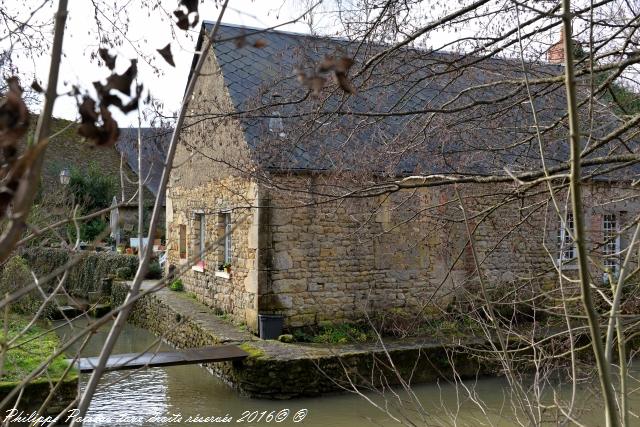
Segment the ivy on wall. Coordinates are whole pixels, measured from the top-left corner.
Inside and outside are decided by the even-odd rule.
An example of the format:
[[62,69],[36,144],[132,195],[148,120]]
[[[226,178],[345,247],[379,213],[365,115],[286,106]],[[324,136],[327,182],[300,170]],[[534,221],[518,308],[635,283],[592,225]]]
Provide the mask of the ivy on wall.
[[[70,269],[65,286],[69,293],[80,296],[86,296],[88,292],[99,291],[102,279],[118,274],[122,276],[124,271],[128,270],[130,275],[127,279],[133,276],[138,266],[138,258],[134,255],[121,254],[110,252],[87,252],[81,261]],[[33,271],[40,277],[49,273],[67,263],[70,258],[70,252],[64,249],[50,248],[34,248],[25,250],[22,256]]]

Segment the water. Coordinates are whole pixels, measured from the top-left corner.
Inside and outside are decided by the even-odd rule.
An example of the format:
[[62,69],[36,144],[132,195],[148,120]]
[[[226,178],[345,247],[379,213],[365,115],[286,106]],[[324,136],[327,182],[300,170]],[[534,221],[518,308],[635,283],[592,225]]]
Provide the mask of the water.
[[[120,425],[181,425],[194,426],[234,424],[261,426],[275,424],[284,425],[349,427],[364,425],[390,426],[399,424],[360,396],[345,393],[313,398],[278,401],[244,398],[199,365],[188,365],[132,371],[109,372],[105,374],[89,409],[85,426]],[[402,411],[393,410],[394,415],[405,414],[419,425],[438,425],[478,426],[485,425],[508,426],[516,425],[506,382],[499,378],[487,378],[466,385],[490,408],[482,412],[461,388],[446,383],[419,385],[412,389],[429,417],[426,421],[408,403]],[[128,325],[116,345],[115,353],[127,353],[145,350],[158,339],[144,329]],[[579,402],[590,410],[579,415],[587,426],[604,426],[601,412],[584,390]],[[108,327],[98,331],[83,351],[83,356],[97,356],[108,331]],[[384,400],[374,394],[367,394],[368,398],[383,406]],[[86,384],[89,374],[81,374],[81,389]],[[632,408],[640,408],[640,398],[632,399]],[[59,331],[63,335],[70,333],[69,326]],[[159,344],[161,350],[171,350],[170,346]],[[399,392],[405,402],[411,398],[406,394]],[[387,392],[387,397],[397,402],[392,392]],[[217,421],[205,417],[220,417]],[[293,422],[295,416],[302,421]]]

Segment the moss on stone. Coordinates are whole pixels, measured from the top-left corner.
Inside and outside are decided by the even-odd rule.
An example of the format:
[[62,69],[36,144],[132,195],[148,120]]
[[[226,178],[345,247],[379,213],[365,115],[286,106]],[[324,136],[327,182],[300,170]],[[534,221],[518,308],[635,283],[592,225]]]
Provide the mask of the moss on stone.
[[248,343],[244,343],[238,346],[243,350],[248,353],[250,358],[261,358],[265,356],[265,352],[261,349],[254,346]]

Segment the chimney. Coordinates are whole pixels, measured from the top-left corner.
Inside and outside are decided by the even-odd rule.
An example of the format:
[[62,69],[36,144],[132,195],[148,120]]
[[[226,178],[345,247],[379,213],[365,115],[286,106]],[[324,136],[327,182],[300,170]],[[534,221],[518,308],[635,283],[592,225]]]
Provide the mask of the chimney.
[[[565,58],[564,43],[565,36],[564,27],[562,27],[560,31],[560,37],[558,42],[554,44],[548,49],[547,54],[547,58],[548,62],[556,64],[560,64],[564,63]],[[572,40],[573,50],[574,56],[574,60],[580,59],[584,56],[584,52],[580,43],[576,40]]]
[[559,41],[551,46],[547,52],[547,58],[550,63],[560,64],[564,62],[564,36],[565,38],[564,30],[563,26],[560,31],[560,37]]

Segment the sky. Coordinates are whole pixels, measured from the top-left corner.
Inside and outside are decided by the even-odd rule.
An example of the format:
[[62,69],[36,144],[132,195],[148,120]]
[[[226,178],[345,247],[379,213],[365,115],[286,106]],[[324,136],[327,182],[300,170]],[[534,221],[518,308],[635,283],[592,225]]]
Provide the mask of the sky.
[[[62,94],[69,93],[74,85],[82,91],[94,95],[92,83],[97,80],[104,80],[111,72],[96,59],[97,48],[105,46],[101,39],[120,39],[118,45],[110,51],[118,56],[116,72],[123,73],[130,64],[129,59],[138,58],[138,77],[145,87],[142,98],[146,98],[147,92],[164,105],[162,112],[170,116],[177,112],[187,81],[188,71],[193,58],[195,44],[202,20],[216,21],[220,11],[218,2],[206,0],[199,5],[200,23],[187,33],[173,25],[171,12],[176,8],[179,0],[128,0],[124,1],[96,0],[69,0],[69,9],[63,47],[64,56],[61,66],[58,92]],[[319,0],[231,0],[221,22],[232,24],[262,28],[280,25],[300,16],[307,7]],[[23,86],[29,86],[34,77],[44,88],[49,67],[48,49],[41,57],[14,54],[14,63],[23,79]],[[334,34],[340,31],[335,13],[335,0],[323,0],[314,18],[319,34]],[[52,18],[57,7],[57,1],[47,0],[25,0],[24,6],[18,2],[1,5],[9,9],[13,3],[16,12],[24,16],[42,4],[33,21],[46,21]],[[454,31],[429,33],[430,44],[438,46],[463,37],[476,35],[478,29],[467,26]],[[74,120],[79,119],[76,97],[64,95],[57,99],[54,109],[54,116]],[[112,111],[120,127],[137,126],[139,116],[134,112],[125,115],[117,111]],[[171,43],[175,67],[168,64],[155,52],[164,46]],[[282,30],[303,33],[309,33],[309,27],[302,21],[281,27]],[[434,11],[421,13],[419,8],[416,19],[424,19]],[[141,117],[142,125],[150,125],[150,118]],[[113,22],[114,8],[121,21]],[[36,113],[39,106],[35,103],[30,106]],[[102,6],[98,11],[93,6],[94,2]],[[96,24],[96,16],[102,25],[100,30]],[[122,37],[127,26],[126,39]],[[0,50],[4,46],[0,38]],[[433,4],[425,0],[426,5]]]
[[[142,0],[131,0],[126,2],[116,2],[121,9],[121,16],[129,18],[128,40],[110,51],[118,55],[116,71],[120,73],[128,68],[130,58],[138,57],[138,78],[145,86],[144,98],[147,90],[164,105],[164,112],[171,114],[178,109],[186,84],[186,80],[194,53],[195,42],[202,20],[216,21],[220,11],[211,0],[200,4],[200,23],[187,33],[170,24],[168,15],[177,5],[177,0],[161,1],[164,11],[158,8],[150,13],[141,7]],[[84,0],[70,0],[63,50],[64,55],[60,72],[61,79],[58,89],[58,93],[68,93],[73,85],[80,87],[82,91],[93,93],[92,81],[105,79],[109,74],[109,70],[92,57],[98,49],[101,36],[96,26],[92,2]],[[231,0],[222,20],[227,23],[261,28],[281,24],[300,14],[301,6],[293,0]],[[49,56],[41,57],[18,57],[15,63],[23,80],[23,86],[28,86],[35,77],[44,88],[49,70]],[[72,120],[78,119],[76,99],[71,96],[60,96],[56,102],[53,116]],[[130,125],[138,126],[138,115],[134,112],[124,115],[118,111],[113,114],[121,128]],[[154,50],[163,47],[170,42],[176,67],[169,66]],[[54,15],[57,2],[40,9],[37,17],[43,20]],[[308,32],[308,27],[302,23],[283,26],[286,31]],[[107,24],[106,32],[117,37],[124,25],[118,24],[112,28]],[[132,44],[138,44],[149,57],[150,66],[146,59],[139,58]],[[37,5],[43,1],[29,0],[28,4]],[[142,119],[143,124],[149,124],[148,120]],[[36,111],[39,106],[35,105],[31,108]],[[157,67],[156,73],[151,66]]]

